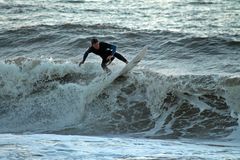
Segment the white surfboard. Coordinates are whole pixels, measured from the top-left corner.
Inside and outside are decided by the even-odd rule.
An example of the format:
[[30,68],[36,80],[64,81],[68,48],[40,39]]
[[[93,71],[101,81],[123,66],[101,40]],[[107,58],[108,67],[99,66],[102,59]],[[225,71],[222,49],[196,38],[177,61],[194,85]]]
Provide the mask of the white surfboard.
[[146,53],[147,51],[147,46],[145,46],[131,61],[127,64],[126,65],[118,74],[116,77],[116,78],[127,73],[129,71],[139,63]]

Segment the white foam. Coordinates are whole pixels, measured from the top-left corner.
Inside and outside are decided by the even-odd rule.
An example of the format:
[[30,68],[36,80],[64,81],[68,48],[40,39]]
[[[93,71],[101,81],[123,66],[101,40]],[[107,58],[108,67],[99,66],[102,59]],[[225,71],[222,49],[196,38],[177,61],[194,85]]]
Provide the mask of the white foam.
[[78,85],[74,84],[67,84],[65,85],[58,85],[58,87],[52,91],[34,95],[32,96],[23,98],[18,101],[11,104],[16,107],[15,110],[8,113],[3,117],[1,119],[1,124],[5,124],[0,129],[12,132],[31,131],[36,131],[41,130],[46,131],[50,131],[80,122],[83,117],[84,113],[85,102],[83,98],[84,97],[82,89]]
[[0,97],[16,97],[20,95],[27,95],[31,93],[34,89],[34,85],[38,83],[40,81],[45,81],[55,79],[53,78],[63,77],[68,74],[75,73],[79,73],[80,70],[76,68],[75,64],[64,62],[66,63],[58,64],[50,61],[30,60],[32,61],[27,60],[22,62],[20,63],[22,64],[14,64],[16,63],[7,64],[3,62],[0,63],[0,74],[1,72],[0,79],[0,89],[1,87],[0,93]]

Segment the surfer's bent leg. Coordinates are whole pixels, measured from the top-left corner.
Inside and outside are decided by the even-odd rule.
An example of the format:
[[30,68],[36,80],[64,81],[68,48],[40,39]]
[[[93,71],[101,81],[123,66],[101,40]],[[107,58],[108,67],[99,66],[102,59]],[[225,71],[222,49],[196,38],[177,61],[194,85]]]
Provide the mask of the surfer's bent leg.
[[115,51],[114,57],[115,57],[124,62],[124,63],[128,63],[127,59],[125,58],[120,54],[116,52]]
[[104,71],[108,72],[112,72],[111,71],[107,66],[106,63],[107,65],[107,60],[105,59],[103,59],[101,64],[101,68],[102,67]]

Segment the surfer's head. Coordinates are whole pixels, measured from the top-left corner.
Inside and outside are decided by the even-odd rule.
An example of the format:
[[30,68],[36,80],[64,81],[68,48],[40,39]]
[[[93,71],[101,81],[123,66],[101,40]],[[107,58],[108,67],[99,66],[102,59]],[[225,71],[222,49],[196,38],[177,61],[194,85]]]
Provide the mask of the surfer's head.
[[92,47],[96,48],[94,49],[99,49],[99,43],[98,39],[94,38],[91,40]]

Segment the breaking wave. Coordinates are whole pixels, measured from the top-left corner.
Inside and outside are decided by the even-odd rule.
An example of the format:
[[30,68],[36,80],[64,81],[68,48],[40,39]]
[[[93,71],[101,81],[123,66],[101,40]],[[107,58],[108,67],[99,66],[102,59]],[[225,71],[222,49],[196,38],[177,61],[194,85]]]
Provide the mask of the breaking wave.
[[[99,65],[92,63],[87,63],[79,68],[76,61],[73,59],[62,60],[42,59],[32,59],[24,57],[19,57],[0,62],[0,133],[38,132],[65,134],[86,134],[90,135],[113,134],[130,134],[135,136],[139,136],[153,138],[215,138],[229,136],[238,130],[239,126],[238,122],[240,108],[239,101],[240,77],[234,76],[206,75],[166,75],[149,70],[136,68],[130,73],[124,76],[118,78],[112,83],[107,81],[112,75],[108,76],[104,75]],[[113,64],[113,69],[121,68],[120,64]]]

